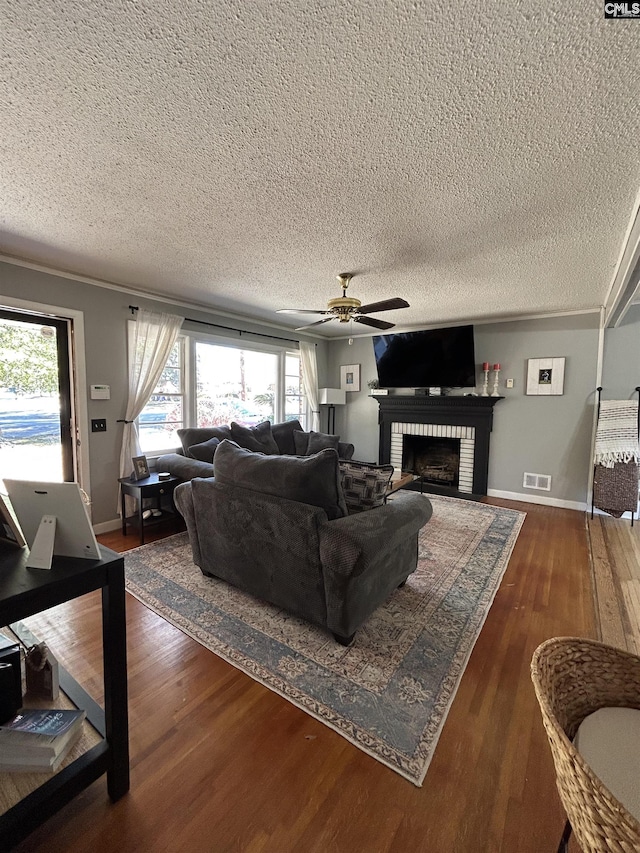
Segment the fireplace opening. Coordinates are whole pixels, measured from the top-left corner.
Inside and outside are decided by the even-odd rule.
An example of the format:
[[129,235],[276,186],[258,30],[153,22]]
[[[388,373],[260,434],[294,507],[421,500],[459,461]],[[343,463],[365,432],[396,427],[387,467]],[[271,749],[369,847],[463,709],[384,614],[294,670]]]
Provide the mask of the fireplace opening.
[[452,438],[421,436],[406,434],[403,437],[402,462],[402,470],[420,476],[425,483],[457,488],[459,484],[460,454],[460,439]]

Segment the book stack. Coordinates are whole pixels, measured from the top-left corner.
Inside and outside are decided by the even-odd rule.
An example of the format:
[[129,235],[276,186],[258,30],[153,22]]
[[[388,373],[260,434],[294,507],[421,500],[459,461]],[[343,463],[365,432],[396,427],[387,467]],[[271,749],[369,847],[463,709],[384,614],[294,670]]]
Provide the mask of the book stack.
[[85,712],[81,710],[41,709],[21,709],[14,718],[0,726],[0,772],[52,773],[56,771],[80,736]]

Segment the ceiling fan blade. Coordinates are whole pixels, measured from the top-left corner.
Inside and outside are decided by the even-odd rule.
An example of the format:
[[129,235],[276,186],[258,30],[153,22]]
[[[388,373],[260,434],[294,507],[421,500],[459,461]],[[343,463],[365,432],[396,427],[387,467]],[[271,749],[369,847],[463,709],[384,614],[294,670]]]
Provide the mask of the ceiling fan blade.
[[323,314],[330,313],[326,310],[320,309],[316,310],[312,309],[278,309],[275,313],[297,313]]
[[357,316],[353,318],[354,322],[364,324],[379,329],[384,330],[392,328],[395,324],[388,322],[369,317],[363,317]]
[[373,313],[381,311],[392,310],[403,308],[410,307],[408,302],[401,298],[393,298],[381,301],[362,306],[358,309],[359,313]]
[[332,316],[325,318],[305,326],[296,328],[295,331],[301,331],[318,325],[323,324],[332,320],[336,318]]

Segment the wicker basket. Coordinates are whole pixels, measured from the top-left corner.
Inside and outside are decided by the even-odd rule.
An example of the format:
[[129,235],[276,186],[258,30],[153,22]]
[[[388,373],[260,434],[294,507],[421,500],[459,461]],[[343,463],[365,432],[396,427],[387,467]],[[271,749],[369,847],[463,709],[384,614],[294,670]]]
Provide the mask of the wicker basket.
[[565,637],[551,639],[540,645],[534,654],[531,666],[532,679],[550,744],[555,766],[558,791],[569,820],[584,853],[638,853],[640,849],[640,824],[607,789],[573,746],[572,741],[581,722],[590,714],[603,707],[626,707],[640,709],[640,658],[593,640]]

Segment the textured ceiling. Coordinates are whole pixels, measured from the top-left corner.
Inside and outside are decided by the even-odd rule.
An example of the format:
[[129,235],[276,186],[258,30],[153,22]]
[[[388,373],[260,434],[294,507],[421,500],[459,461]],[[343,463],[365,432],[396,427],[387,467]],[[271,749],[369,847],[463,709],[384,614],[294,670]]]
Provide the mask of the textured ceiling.
[[[378,316],[407,328],[458,321],[595,308],[605,302],[640,188],[640,73],[640,21],[603,21],[602,5],[559,2],[406,2],[259,0],[249,3],[190,0],[99,2],[79,0],[0,0],[0,199],[0,251],[74,273],[294,326],[317,318],[274,314],[281,307],[320,307],[340,293],[336,274],[356,270],[349,294],[368,302],[401,295],[412,307]],[[320,327],[319,334],[345,333],[334,321]]]

